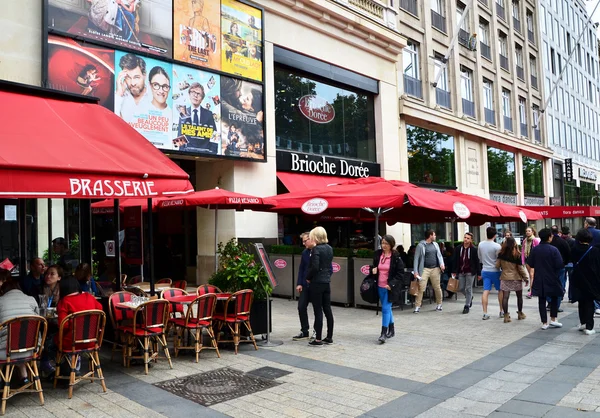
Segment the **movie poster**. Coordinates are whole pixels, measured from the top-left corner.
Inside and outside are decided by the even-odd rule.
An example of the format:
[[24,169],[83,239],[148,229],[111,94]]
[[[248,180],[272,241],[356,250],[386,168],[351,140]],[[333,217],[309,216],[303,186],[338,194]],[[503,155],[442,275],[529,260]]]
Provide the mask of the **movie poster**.
[[221,107],[222,121],[221,125],[222,139],[222,154],[227,156],[265,160],[264,144],[263,107],[263,95],[262,86],[230,77],[221,76]]
[[262,15],[260,10],[234,0],[222,0],[221,11],[222,53],[221,69],[225,72],[256,80],[262,81]]
[[220,76],[203,71],[178,65],[173,65],[173,100],[172,149],[184,152],[220,155],[220,121],[221,117],[220,94]]
[[161,56],[172,57],[172,0],[82,0],[68,4],[63,0],[49,0],[48,19],[49,28],[66,32],[73,35],[110,43],[118,47],[124,47]]
[[171,95],[172,87],[172,65],[164,62],[130,53],[115,51],[115,82],[114,109],[115,113],[128,123],[159,149],[172,149],[171,134],[171,124],[173,112]]
[[174,48],[174,59],[195,65],[217,70],[221,69],[220,0],[174,0],[173,30]]
[[114,50],[81,43],[72,39],[50,35],[48,39],[48,87],[57,90],[100,98],[100,105],[113,110],[114,62]]

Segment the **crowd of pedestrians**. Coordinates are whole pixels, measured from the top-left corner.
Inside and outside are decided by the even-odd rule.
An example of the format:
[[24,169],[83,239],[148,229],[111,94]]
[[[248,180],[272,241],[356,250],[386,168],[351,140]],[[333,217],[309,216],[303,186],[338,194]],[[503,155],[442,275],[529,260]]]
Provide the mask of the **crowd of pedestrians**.
[[[587,218],[582,229],[573,238],[568,227],[543,228],[538,234],[533,226],[527,227],[520,247],[510,231],[505,231],[499,245],[497,229],[490,227],[486,228],[486,238],[475,247],[472,233],[465,232],[462,243],[453,248],[446,248],[437,242],[435,230],[427,231],[423,240],[405,252],[401,245],[395,250],[395,238],[389,234],[381,238],[381,248],[375,251],[369,274],[376,279],[379,301],[382,311],[381,333],[377,341],[383,343],[395,336],[395,323],[391,306],[399,301],[396,285],[403,282],[406,270],[411,271],[411,278],[417,285],[413,313],[420,313],[424,293],[430,283],[436,299],[435,311],[442,312],[443,290],[453,294],[445,285],[449,278],[458,279],[458,291],[466,297],[462,314],[468,314],[472,307],[474,284],[480,280],[483,285],[482,303],[483,320],[491,319],[488,310],[489,295],[494,287],[498,293],[499,315],[507,323],[513,322],[509,309],[510,294],[514,291],[517,301],[516,320],[527,319],[523,309],[523,296],[538,298],[538,307],[542,330],[563,327],[558,319],[568,282],[567,300],[572,303],[578,302],[579,330],[588,335],[594,334],[594,315],[600,315],[600,234],[594,218]],[[305,247],[298,273],[297,291],[301,331],[293,340],[311,339],[309,344],[315,346],[333,343],[333,315],[331,310],[330,291],[333,251],[327,243],[327,234],[323,228],[318,227],[300,236]],[[309,338],[308,302],[312,303],[315,317],[313,338]],[[327,335],[322,339],[323,313],[327,320]]]

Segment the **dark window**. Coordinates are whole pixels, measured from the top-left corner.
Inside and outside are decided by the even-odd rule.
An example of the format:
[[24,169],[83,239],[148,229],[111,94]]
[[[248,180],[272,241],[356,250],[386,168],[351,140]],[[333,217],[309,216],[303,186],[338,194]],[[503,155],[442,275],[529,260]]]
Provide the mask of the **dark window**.
[[371,94],[353,91],[310,78],[285,68],[275,68],[275,100],[276,148],[320,155],[328,155],[372,161],[376,161],[373,98]]
[[488,147],[487,155],[488,159],[488,169],[489,187],[490,191],[504,192],[508,192],[512,193],[516,192],[515,165],[513,153],[494,148]]
[[418,127],[410,125],[406,125],[407,136],[409,177],[409,181],[413,183],[425,183],[449,186],[456,186],[455,171],[454,139],[452,136]]
[[543,177],[543,165],[541,160],[535,159],[528,157],[523,157],[523,169],[524,191],[525,194],[530,194],[544,196]]
[[[593,204],[592,197],[597,197],[598,193],[595,188],[595,184],[587,182],[581,181],[580,180],[579,196],[578,203],[582,206],[589,206]],[[595,202],[599,199],[594,199]]]
[[564,205],[567,206],[576,206],[578,205],[577,198],[577,189],[575,181],[566,182],[566,180],[564,184],[565,200]]

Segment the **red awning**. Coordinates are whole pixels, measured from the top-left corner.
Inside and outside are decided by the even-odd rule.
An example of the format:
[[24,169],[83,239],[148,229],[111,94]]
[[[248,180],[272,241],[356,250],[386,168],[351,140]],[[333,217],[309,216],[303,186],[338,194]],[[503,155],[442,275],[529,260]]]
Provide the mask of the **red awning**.
[[538,212],[546,219],[559,219],[568,218],[591,217],[600,217],[600,207],[592,206],[526,206],[527,209],[533,210]]
[[322,189],[329,185],[346,183],[354,179],[348,178],[316,175],[285,172],[277,172],[278,179],[282,182],[289,192],[298,192],[307,190]]
[[114,113],[96,104],[74,101],[55,93],[8,83],[0,83],[0,197],[23,198],[115,198],[173,196],[194,191],[186,173],[154,146]]

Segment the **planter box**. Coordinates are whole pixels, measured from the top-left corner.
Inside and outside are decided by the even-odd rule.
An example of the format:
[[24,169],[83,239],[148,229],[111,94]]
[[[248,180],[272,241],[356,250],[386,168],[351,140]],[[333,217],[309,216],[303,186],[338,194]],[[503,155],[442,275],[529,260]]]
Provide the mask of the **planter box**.
[[269,258],[273,266],[274,273],[278,283],[278,286],[273,289],[273,296],[277,296],[289,298],[293,298],[295,285],[294,283],[295,273],[294,261],[300,262],[300,255],[294,260],[294,256],[290,254],[283,255],[273,254],[269,254]]
[[333,262],[334,272],[331,278],[331,302],[343,304],[347,306],[353,303],[353,294],[352,290],[353,276],[350,265],[352,265],[347,257],[334,257]]
[[[254,334],[258,341],[260,339],[260,335],[267,333],[267,300],[254,300],[251,309],[250,323]],[[269,327],[270,331],[272,331],[272,315],[269,319]],[[242,326],[243,331],[240,334],[245,335],[246,328]]]
[[[377,304],[368,303],[363,300],[360,294],[360,286],[363,280],[368,274],[368,270],[370,263],[374,260],[366,258],[355,258],[354,261],[353,271],[354,275],[354,283],[353,287],[354,291],[354,300],[355,306],[367,306],[376,307]],[[366,266],[365,270],[367,274],[366,274],[361,270]]]

